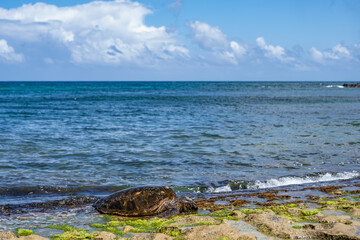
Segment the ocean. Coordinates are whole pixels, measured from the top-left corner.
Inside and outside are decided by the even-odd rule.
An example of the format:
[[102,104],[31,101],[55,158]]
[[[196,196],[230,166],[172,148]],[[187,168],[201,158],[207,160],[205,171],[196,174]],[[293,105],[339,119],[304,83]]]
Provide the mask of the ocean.
[[114,191],[132,186],[161,185],[171,186],[178,192],[206,193],[211,192],[225,192],[274,187],[360,178],[360,89],[341,88],[342,83],[326,82],[0,82],[0,205],[19,204],[59,199],[70,196],[102,196]]

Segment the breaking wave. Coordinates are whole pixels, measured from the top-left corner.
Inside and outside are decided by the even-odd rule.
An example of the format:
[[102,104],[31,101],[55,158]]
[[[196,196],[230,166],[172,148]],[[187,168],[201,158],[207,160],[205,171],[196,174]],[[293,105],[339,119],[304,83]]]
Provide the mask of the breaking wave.
[[223,192],[228,192],[232,191],[232,189],[230,185],[231,184],[227,184],[227,185],[219,187],[209,187],[207,192],[216,192],[214,193]]
[[328,85],[324,87],[328,88],[344,88],[344,86],[340,85]]
[[[214,183],[202,184],[194,186],[177,186],[173,185],[171,186],[176,192],[183,193],[216,193],[227,192],[250,189],[261,189],[279,187],[293,185],[299,185],[313,183],[317,183],[341,180],[360,178],[360,171],[351,171],[353,172],[331,173],[319,173],[302,177],[296,176],[289,176],[259,181],[261,180],[251,181],[230,180]],[[13,188],[0,188],[0,197],[4,198],[2,202],[0,199],[0,205],[7,201],[13,197],[19,197],[23,201],[27,198],[33,198],[37,197],[43,200],[47,198],[47,195],[50,201],[52,198],[70,196],[102,196],[133,186],[125,185],[120,186],[86,186],[75,188],[40,186]]]
[[284,186],[291,185],[296,185],[309,183],[324,182],[339,180],[343,180],[355,178],[360,176],[360,173],[356,171],[351,171],[353,172],[347,172],[332,174],[334,173],[329,173],[321,174],[317,176],[295,177],[282,177],[278,179],[272,179],[264,181],[265,182],[259,181],[255,181],[254,185],[252,188],[262,189],[263,188],[268,188]]
[[340,180],[344,180],[356,178],[360,177],[360,172],[356,171],[351,172],[333,173],[321,173],[314,175],[309,175],[304,177],[292,176],[282,177],[275,179],[271,179],[263,181],[251,181],[247,182],[241,181],[229,181],[225,186],[213,187],[209,187],[207,192],[215,192],[213,193],[222,192],[229,192],[234,190],[245,189],[259,189],[279,187],[284,186],[295,185],[299,185],[311,183],[317,183],[333,181]]

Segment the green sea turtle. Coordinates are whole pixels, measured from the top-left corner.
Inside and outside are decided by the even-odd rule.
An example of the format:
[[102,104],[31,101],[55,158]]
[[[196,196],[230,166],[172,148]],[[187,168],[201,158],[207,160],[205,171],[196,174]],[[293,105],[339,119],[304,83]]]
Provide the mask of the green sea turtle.
[[101,213],[112,214],[129,217],[149,216],[168,217],[184,212],[196,211],[198,209],[196,204],[192,199],[185,197],[178,197],[172,189],[168,187],[163,187],[148,186],[144,187],[135,187],[119,191],[109,196],[99,200],[94,205],[95,209]]

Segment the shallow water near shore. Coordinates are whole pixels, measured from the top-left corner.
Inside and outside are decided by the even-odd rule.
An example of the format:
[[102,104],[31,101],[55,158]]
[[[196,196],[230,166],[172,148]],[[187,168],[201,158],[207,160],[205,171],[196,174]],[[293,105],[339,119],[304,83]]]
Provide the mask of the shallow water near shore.
[[48,201],[74,196],[103,196],[126,187],[148,185],[170,185],[178,192],[202,193],[211,192],[224,192],[285,186],[291,184],[303,184],[360,178],[360,143],[359,139],[360,125],[360,89],[339,88],[342,83],[296,82],[95,82],[0,82],[0,205]]
[[[359,206],[359,193],[360,179],[351,179],[349,180],[343,180],[333,181],[326,183],[312,183],[297,185],[293,185],[263,189],[258,189],[238,190],[230,192],[213,192],[199,193],[189,192],[185,193],[178,192],[177,195],[191,197],[199,205],[199,210],[191,214],[207,215],[213,211],[225,209],[228,210],[240,209],[252,211],[257,208],[260,212],[264,207],[271,210],[272,206],[283,210],[290,206],[303,206],[301,210],[312,209],[319,209],[319,202],[324,209],[321,210],[323,214],[334,215],[348,215],[348,206]],[[99,198],[93,197],[74,197],[61,195],[64,199],[37,203],[0,205],[0,231],[15,231],[20,228],[31,229],[37,234],[47,237],[57,234],[64,233],[51,226],[70,226],[76,228],[84,229],[91,232],[99,229],[92,227],[94,223],[99,224],[104,224],[112,219],[116,219],[116,216],[103,215],[97,212],[92,205]],[[138,218],[119,218],[125,221],[143,219],[148,219],[148,217]],[[336,209],[336,204],[342,204],[345,209]],[[335,207],[330,210],[325,210],[329,207]],[[241,204],[237,205],[236,201]]]

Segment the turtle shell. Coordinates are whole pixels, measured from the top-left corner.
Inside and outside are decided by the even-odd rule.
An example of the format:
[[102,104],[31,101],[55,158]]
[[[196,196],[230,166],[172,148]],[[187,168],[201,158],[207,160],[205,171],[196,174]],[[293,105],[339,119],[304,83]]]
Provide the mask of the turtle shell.
[[172,201],[176,198],[176,194],[171,188],[167,187],[160,187],[148,186],[146,187],[138,187],[130,188],[123,190],[117,192],[109,196],[98,201],[94,205],[95,209],[102,213],[109,214],[114,214],[122,216],[147,216],[154,215],[158,213],[157,211],[161,205],[168,201]]

